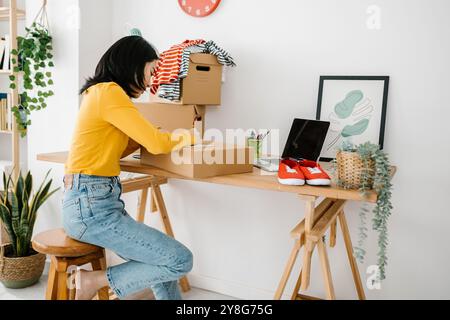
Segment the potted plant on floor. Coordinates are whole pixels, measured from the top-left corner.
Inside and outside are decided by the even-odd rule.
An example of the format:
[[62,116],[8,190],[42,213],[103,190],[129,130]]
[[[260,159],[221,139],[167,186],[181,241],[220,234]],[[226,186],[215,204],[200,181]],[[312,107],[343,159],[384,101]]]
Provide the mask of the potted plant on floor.
[[[366,197],[369,191],[374,190],[377,194],[377,201],[373,212],[372,227],[374,231],[378,232],[378,245],[379,249],[378,254],[379,280],[385,280],[385,268],[387,264],[388,226],[388,220],[391,215],[392,205],[391,201],[392,189],[391,179],[392,175],[392,169],[387,154],[377,145],[368,142],[355,147],[351,144],[344,144],[343,148],[338,151],[336,160],[337,168],[338,186],[348,189],[359,189],[363,196]],[[355,255],[361,263],[365,258],[364,241],[367,237],[367,216],[370,212],[365,203],[360,213],[360,228],[358,245],[355,249]]]
[[38,190],[32,197],[33,181],[32,175],[29,171],[25,178],[20,174],[17,181],[13,182],[11,174],[7,177],[3,172],[4,191],[0,191],[0,217],[8,234],[11,243],[6,245],[1,244],[0,261],[0,280],[5,287],[16,289],[31,286],[39,280],[42,274],[45,264],[45,255],[36,252],[32,249],[31,240],[38,210],[59,188],[50,192],[52,181],[46,182],[48,176],[50,172],[48,172]]

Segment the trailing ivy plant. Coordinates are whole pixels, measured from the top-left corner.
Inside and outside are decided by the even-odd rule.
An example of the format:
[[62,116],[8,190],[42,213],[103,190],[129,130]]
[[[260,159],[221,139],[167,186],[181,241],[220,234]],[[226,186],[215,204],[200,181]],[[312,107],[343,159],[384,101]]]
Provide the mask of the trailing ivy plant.
[[[350,144],[344,144],[341,150],[348,152],[357,152],[363,163],[363,167],[361,171],[361,185],[359,190],[365,199],[371,190],[375,191],[377,195],[377,201],[373,212],[372,227],[374,231],[378,232],[378,253],[379,281],[386,279],[385,273],[387,262],[388,229],[387,224],[393,208],[391,201],[392,192],[391,175],[391,166],[387,154],[381,150],[378,145],[368,142],[355,147]],[[359,234],[358,245],[355,249],[355,257],[363,263],[366,252],[363,248],[367,235],[368,230],[367,225],[367,217],[370,212],[367,203],[364,203],[359,214],[360,218]],[[338,185],[344,188],[350,188],[341,181],[338,181]],[[371,168],[371,160],[375,165]]]
[[[24,91],[20,96],[20,101],[19,105],[12,108],[14,114],[22,137],[26,136],[26,129],[32,123],[28,118],[32,111],[44,109],[47,107],[47,99],[55,94],[51,89],[54,84],[49,68],[54,67],[53,56],[52,36],[49,33],[48,28],[38,23],[34,22],[30,28],[26,28],[27,34],[25,37],[17,37],[18,49],[11,52],[11,60],[15,73],[23,72],[23,87]],[[16,90],[17,80],[13,74],[10,77],[11,82],[9,87]]]

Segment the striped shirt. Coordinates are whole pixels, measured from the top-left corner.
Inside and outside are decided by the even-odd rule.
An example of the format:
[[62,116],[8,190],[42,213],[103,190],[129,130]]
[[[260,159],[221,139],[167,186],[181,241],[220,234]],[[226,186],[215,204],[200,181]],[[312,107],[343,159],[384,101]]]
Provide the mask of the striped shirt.
[[184,49],[181,55],[181,62],[180,66],[179,73],[176,80],[173,80],[168,83],[161,84],[157,93],[159,98],[167,99],[173,101],[179,101],[181,94],[181,79],[185,78],[188,76],[190,61],[190,55],[194,53],[208,53],[216,56],[219,63],[225,66],[236,66],[232,57],[226,51],[221,48],[213,41],[209,41],[205,43],[193,45]]
[[170,49],[162,53],[159,61],[156,68],[153,76],[151,90],[150,88],[152,94],[156,94],[160,85],[163,84],[168,84],[179,79],[179,74],[182,60],[182,56],[184,49],[194,45],[201,44],[205,43],[205,40],[199,39],[197,40],[187,40],[180,44],[172,46]]

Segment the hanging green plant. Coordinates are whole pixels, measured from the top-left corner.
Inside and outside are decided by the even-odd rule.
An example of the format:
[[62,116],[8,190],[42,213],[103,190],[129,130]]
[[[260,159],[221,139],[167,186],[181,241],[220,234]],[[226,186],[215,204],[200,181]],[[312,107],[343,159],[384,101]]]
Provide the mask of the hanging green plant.
[[[50,69],[54,67],[52,37],[49,32],[47,15],[44,4],[31,26],[26,29],[27,33],[25,37],[17,37],[18,49],[11,51],[11,62],[14,67],[14,73],[23,72],[23,81],[22,86],[24,91],[20,95],[19,105],[13,107],[12,109],[18,125],[18,129],[22,137],[26,136],[26,131],[31,122],[28,118],[32,111],[44,109],[48,106],[47,99],[55,94],[51,89],[54,83]],[[18,80],[15,75],[10,75],[10,88],[14,90],[17,86]]]
[[[337,184],[342,188],[351,189],[358,188],[363,197],[367,197],[370,191],[374,190],[377,195],[377,201],[373,212],[372,229],[378,233],[378,253],[379,281],[384,280],[387,262],[388,228],[388,220],[391,215],[391,211],[393,208],[391,200],[392,195],[391,170],[391,166],[387,154],[376,145],[368,142],[355,147],[351,144],[344,144],[338,153],[335,171],[339,171]],[[355,257],[362,263],[366,253],[363,248],[367,237],[367,217],[370,212],[367,203],[364,203],[360,212],[360,220],[358,245],[355,249]],[[346,177],[344,181],[342,177]]]

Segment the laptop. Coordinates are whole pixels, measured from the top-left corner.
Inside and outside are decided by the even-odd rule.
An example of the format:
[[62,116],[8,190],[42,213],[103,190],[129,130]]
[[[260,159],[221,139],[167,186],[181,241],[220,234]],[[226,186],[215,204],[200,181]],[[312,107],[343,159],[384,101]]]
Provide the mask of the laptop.
[[[283,154],[282,159],[290,158],[297,160],[305,159],[308,160],[318,161],[330,126],[330,122],[302,119],[295,119],[292,126]],[[260,159],[255,166],[265,171],[272,172],[278,172],[280,159]]]
[[304,119],[295,119],[292,126],[284,151],[282,156],[283,160],[289,158],[297,160],[305,159],[306,160],[318,161],[330,126],[330,122]]

